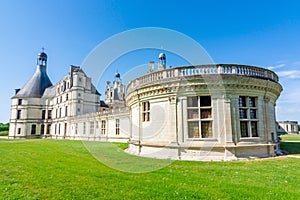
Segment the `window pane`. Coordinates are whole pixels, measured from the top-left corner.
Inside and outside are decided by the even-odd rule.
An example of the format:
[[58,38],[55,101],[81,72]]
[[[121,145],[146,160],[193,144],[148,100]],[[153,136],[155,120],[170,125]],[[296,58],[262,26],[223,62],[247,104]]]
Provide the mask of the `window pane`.
[[188,122],[188,134],[189,138],[199,138],[199,122]]
[[212,122],[208,121],[204,121],[206,122],[201,122],[201,128],[202,138],[211,138],[212,136]]
[[198,109],[188,109],[188,119],[198,119],[199,118]]
[[247,122],[240,122],[241,136],[244,137],[249,137],[248,132],[248,127]]
[[240,119],[247,119],[247,110],[245,109],[239,109]]
[[209,96],[201,96],[200,99],[200,106],[202,107],[207,106],[211,106],[211,97]]
[[252,137],[258,137],[257,124],[257,122],[251,122],[251,127]]
[[211,109],[201,109],[201,119],[210,118],[211,118]]
[[239,98],[239,107],[246,107],[246,97],[242,96],[240,97]]
[[255,98],[253,97],[249,97],[249,107],[256,107],[255,104]]
[[188,104],[187,102],[188,105],[186,106],[191,107],[198,107],[198,97],[194,96],[196,97],[189,97],[187,98]]
[[251,109],[250,112],[250,118],[252,119],[256,119],[256,110]]

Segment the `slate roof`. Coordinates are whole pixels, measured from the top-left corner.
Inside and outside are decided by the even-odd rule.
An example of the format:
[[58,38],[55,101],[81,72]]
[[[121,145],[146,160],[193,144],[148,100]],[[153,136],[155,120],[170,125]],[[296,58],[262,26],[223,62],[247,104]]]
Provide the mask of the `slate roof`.
[[14,97],[22,98],[27,97],[34,97],[38,98],[42,97],[44,92],[48,87],[52,86],[52,84],[46,72],[46,67],[42,65],[37,65],[37,68],[34,74],[31,78],[24,86],[21,90],[17,92],[17,93]]

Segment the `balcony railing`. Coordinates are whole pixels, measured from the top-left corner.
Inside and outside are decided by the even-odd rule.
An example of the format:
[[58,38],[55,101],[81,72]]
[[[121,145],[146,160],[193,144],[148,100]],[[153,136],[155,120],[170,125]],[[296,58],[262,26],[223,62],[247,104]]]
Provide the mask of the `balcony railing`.
[[262,68],[251,66],[244,65],[228,64],[208,64],[210,65],[205,65],[187,66],[175,68],[171,68],[159,71],[153,72],[133,80],[128,83],[127,90],[127,94],[139,87],[147,85],[151,83],[165,81],[178,78],[194,76],[199,75],[220,75],[227,74],[247,76],[252,77],[266,79],[276,82],[278,82],[278,77],[275,73],[270,70]]

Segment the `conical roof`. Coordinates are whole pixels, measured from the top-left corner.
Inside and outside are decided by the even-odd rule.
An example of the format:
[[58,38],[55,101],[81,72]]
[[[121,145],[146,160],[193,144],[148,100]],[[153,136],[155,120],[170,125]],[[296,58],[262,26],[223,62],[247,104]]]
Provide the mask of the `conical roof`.
[[42,65],[38,63],[36,70],[34,74],[31,78],[24,86],[21,90],[17,92],[17,94],[13,97],[23,97],[21,98],[28,97],[34,97],[38,98],[42,97],[43,94],[46,88],[47,88],[53,85],[52,84],[46,72],[46,65]]

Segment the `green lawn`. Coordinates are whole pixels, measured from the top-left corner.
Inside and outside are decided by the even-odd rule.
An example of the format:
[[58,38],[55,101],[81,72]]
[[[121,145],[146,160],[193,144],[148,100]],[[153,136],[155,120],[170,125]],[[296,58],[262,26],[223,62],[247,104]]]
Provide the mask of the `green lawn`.
[[8,131],[0,131],[0,136],[7,136],[8,135]]
[[300,134],[284,134],[286,135],[281,135],[282,141],[300,141]]
[[286,134],[281,136],[282,140],[281,145],[280,143],[280,148],[289,154],[300,154],[300,135],[298,134]]
[[[299,199],[300,193],[300,159],[292,158],[283,158],[271,160],[224,162],[198,162],[178,161],[158,170],[146,173],[129,173],[116,170],[103,164],[93,157],[85,148],[88,142],[43,139],[27,140],[3,140],[0,143],[0,199],[273,199]],[[104,153],[103,159],[127,158],[125,164],[123,159],[113,164],[147,167],[145,163],[152,165],[167,164],[169,160],[159,160],[143,158],[127,155],[117,148],[113,148],[105,143],[97,143],[90,142],[92,151],[100,150]],[[108,150],[102,150],[111,148],[111,157]],[[121,143],[120,148],[126,148]]]

